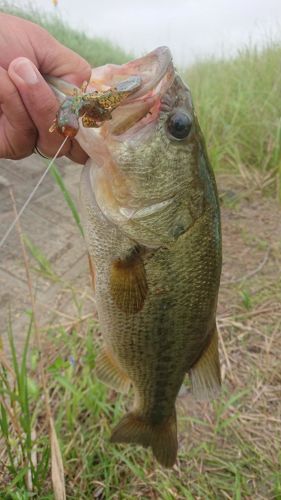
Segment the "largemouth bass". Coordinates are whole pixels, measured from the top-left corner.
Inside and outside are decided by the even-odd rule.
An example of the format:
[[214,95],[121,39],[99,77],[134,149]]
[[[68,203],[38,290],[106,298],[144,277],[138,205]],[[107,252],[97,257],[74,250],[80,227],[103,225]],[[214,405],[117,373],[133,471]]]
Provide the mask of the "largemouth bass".
[[113,431],[111,441],[121,443],[135,443],[151,448],[158,462],[164,466],[172,467],[176,460],[178,446],[175,401],[186,374],[190,376],[193,393],[196,397],[214,396],[221,386],[216,323],[216,310],[221,268],[221,245],[220,212],[215,180],[208,158],[203,137],[193,107],[190,91],[175,71],[169,49],[161,47],[146,56],[121,66],[109,65],[93,70],[90,86],[97,91],[118,86],[118,83],[136,76],[140,78],[140,87],[113,111],[111,120],[106,122],[98,129],[80,127],[77,139],[90,158],[83,170],[81,181],[81,199],[85,233],[89,251],[98,316],[105,344],[96,361],[97,376],[104,382],[118,391],[127,392],[131,386],[134,393],[134,406]]

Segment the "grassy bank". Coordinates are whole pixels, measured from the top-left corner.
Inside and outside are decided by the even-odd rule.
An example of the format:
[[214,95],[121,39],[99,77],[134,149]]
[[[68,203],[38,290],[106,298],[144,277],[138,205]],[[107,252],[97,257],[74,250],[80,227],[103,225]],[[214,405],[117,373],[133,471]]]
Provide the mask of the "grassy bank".
[[263,176],[271,172],[273,177],[281,172],[280,160],[281,144],[281,105],[279,97],[281,82],[280,62],[281,54],[281,44],[270,43],[262,52],[254,48],[243,49],[233,60],[218,61],[212,60],[196,64],[184,73],[191,87],[200,122],[204,132],[213,165],[215,169],[241,172],[245,169],[256,170]]

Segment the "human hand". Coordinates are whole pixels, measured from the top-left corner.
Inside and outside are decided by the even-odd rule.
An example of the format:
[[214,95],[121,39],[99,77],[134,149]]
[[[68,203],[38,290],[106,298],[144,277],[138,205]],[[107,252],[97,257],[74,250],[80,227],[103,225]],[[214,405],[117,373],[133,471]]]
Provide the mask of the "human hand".
[[[49,129],[56,115],[59,104],[56,98],[41,74],[56,76],[79,86],[90,78],[91,69],[89,64],[77,54],[62,45],[49,34],[46,30],[35,24],[17,17],[0,13],[0,157],[19,159],[30,155],[33,151],[35,146],[44,154],[51,157],[55,154],[62,142],[62,136],[56,132],[50,134]],[[60,153],[79,163],[85,163],[87,156],[75,139],[69,139]]]

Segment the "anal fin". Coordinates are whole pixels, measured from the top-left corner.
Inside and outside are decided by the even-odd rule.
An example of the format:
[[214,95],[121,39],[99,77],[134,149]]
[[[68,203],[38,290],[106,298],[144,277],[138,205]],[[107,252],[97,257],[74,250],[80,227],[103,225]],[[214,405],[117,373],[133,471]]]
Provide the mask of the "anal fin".
[[216,327],[215,327],[209,344],[203,352],[201,356],[192,368],[190,369],[189,374],[191,379],[192,391],[194,396],[198,399],[210,399],[217,396],[220,391],[221,383],[220,365],[218,347],[218,336]]
[[130,380],[127,375],[122,369],[114,357],[107,348],[103,348],[97,358],[96,363],[96,373],[98,378],[107,385],[119,392],[127,393],[130,387]]

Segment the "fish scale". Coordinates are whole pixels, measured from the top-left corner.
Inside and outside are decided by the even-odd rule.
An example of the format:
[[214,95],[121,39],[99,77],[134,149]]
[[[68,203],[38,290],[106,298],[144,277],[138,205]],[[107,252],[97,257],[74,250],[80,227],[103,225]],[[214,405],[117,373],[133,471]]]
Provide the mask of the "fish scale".
[[[164,249],[156,252],[145,264],[148,281],[149,296],[142,310],[135,316],[129,316],[118,309],[108,291],[108,279],[111,265],[112,247],[116,248],[121,234],[117,237],[117,230],[109,232],[104,223],[99,219],[101,215],[98,208],[90,226],[95,228],[94,234],[89,234],[88,239],[94,243],[93,255],[98,275],[98,285],[96,289],[97,307],[100,312],[99,317],[105,342],[109,344],[133,383],[134,389],[138,394],[138,411],[148,419],[156,412],[160,413],[159,418],[169,415],[174,407],[176,397],[185,375],[193,365],[204,346],[208,330],[213,325],[219,276],[220,257],[215,240],[208,236],[213,233],[213,215],[211,209],[197,221],[197,226],[180,238],[172,251]],[[186,277],[182,280],[182,262],[189,259],[192,254],[192,268],[187,270]],[[206,245],[202,244],[202,227],[206,234]],[[164,283],[164,295],[159,293],[159,283]],[[107,253],[104,247],[105,233],[107,234]],[[105,252],[108,256],[107,266],[105,266]],[[161,364],[166,369],[156,370]],[[168,351],[170,363],[165,359]],[[163,393],[159,399],[160,388]]]

